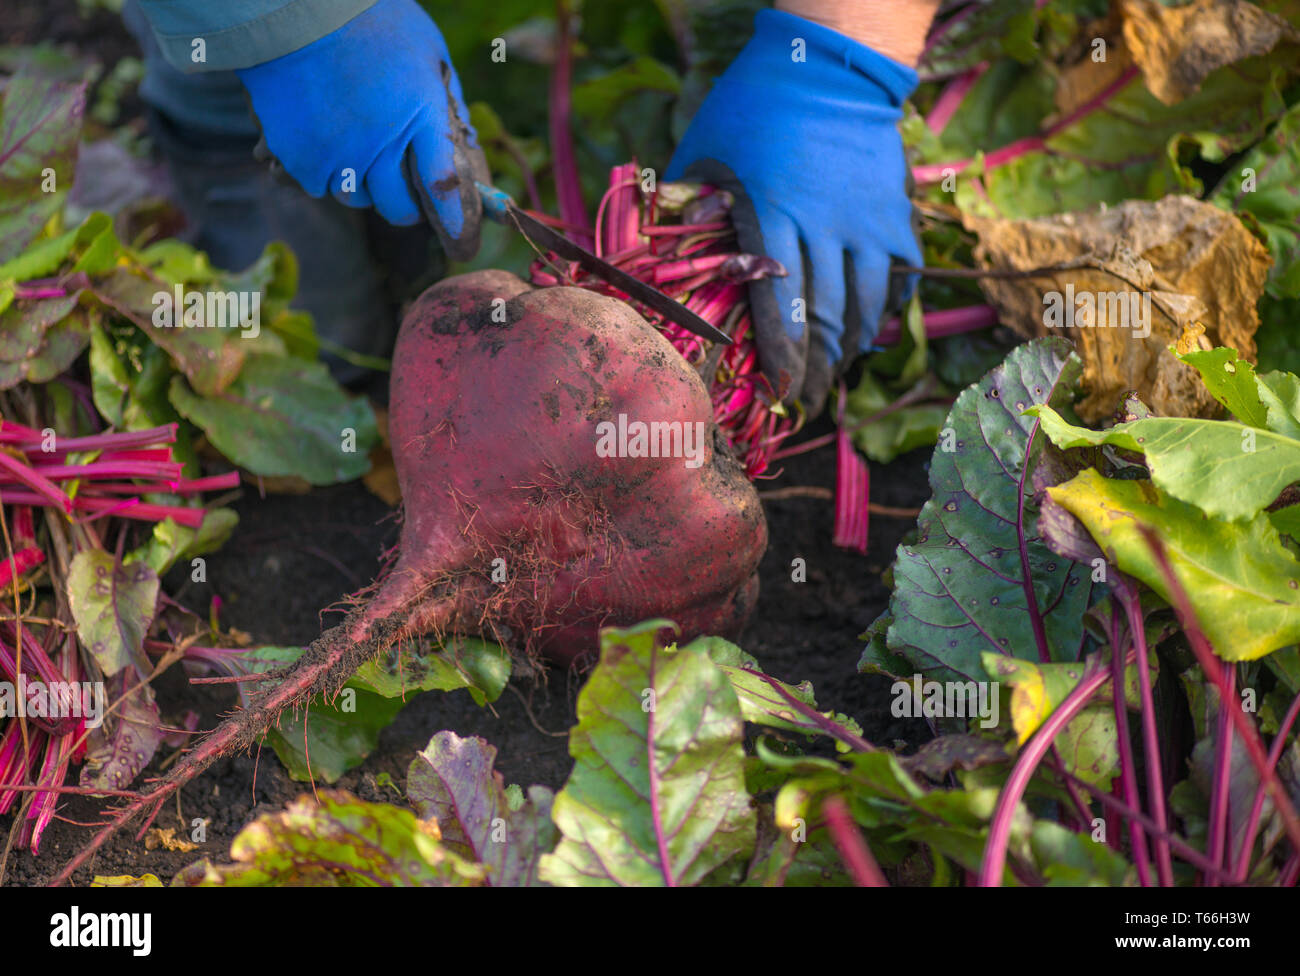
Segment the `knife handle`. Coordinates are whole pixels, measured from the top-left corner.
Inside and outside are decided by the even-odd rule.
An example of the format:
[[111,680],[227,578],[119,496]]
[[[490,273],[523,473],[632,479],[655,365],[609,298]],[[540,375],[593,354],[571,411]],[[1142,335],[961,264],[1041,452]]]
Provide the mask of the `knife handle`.
[[485,216],[497,223],[502,223],[506,222],[510,209],[516,205],[511,197],[503,191],[495,187],[479,182],[475,184],[480,196]]

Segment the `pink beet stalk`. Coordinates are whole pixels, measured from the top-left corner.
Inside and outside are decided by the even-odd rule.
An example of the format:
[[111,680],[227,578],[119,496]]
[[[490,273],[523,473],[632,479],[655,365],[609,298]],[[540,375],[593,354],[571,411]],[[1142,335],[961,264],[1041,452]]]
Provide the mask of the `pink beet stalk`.
[[0,586],[7,589],[15,575],[20,577],[25,573],[45,561],[45,553],[34,545],[14,553],[13,558],[0,560]]
[[11,722],[0,742],[0,815],[5,814],[20,795],[9,787],[23,784],[28,778],[31,762],[36,756],[43,733],[33,732],[29,735],[30,753],[24,753],[20,726],[18,722]]
[[[923,318],[926,338],[935,339],[975,331],[994,326],[999,322],[996,309],[988,305],[974,305],[923,313]],[[900,341],[902,333],[901,319],[895,317],[884,323],[874,343],[881,346],[891,345]]]
[[[161,521],[169,517],[178,523],[190,527],[198,527],[203,521],[204,509],[189,507],[139,503],[119,512],[123,517],[146,521]],[[80,495],[71,500],[71,511],[102,513],[120,506],[121,500]],[[0,503],[40,506],[47,506],[51,503],[40,495],[15,489],[1,489],[0,494]]]
[[953,79],[947,84],[936,100],[929,115],[925,119],[927,125],[936,135],[941,134],[975,84],[989,68],[990,63],[985,61]]
[[[782,270],[772,262],[739,253],[730,221],[706,219],[725,212],[724,199],[701,188],[695,203],[684,209],[690,223],[655,223],[660,216],[655,197],[645,201],[640,192],[635,162],[613,168],[597,214],[597,237],[603,256],[634,277],[655,285],[737,340],[715,357],[716,374],[703,377],[709,390],[717,422],[752,478],[766,469],[778,445],[798,429],[802,421],[772,410],[780,396],[758,370],[750,319],[745,315],[746,293],[743,282]],[[545,261],[534,262],[531,272],[534,285],[572,284],[626,300],[627,296],[579,268],[552,255]],[[645,308],[637,307],[687,361],[699,369],[710,359],[712,345]],[[713,196],[719,201],[711,207],[697,205]],[[552,266],[566,270],[558,276]],[[581,239],[571,228],[570,236]]]
[[0,451],[0,478],[7,472],[14,479],[30,488],[41,500],[38,504],[53,505],[68,513],[72,510],[72,500],[47,478],[33,470],[30,466],[22,463],[4,451]]
[[[1217,719],[1215,770],[1211,785],[1210,813],[1207,830],[1210,846],[1208,853],[1215,866],[1226,867],[1224,860],[1227,847],[1229,824],[1229,810],[1233,729],[1226,710],[1233,706],[1236,674],[1234,667],[1224,667],[1229,697],[1220,701]],[[1217,886],[1217,878],[1212,877],[1204,879],[1206,886]]]
[[[1235,880],[1239,885],[1246,881],[1250,863],[1250,855],[1255,843],[1263,808],[1267,786],[1266,778],[1261,778],[1247,822],[1247,827],[1237,854],[1235,865]],[[1278,730],[1268,755],[1268,767],[1270,772],[1274,772],[1291,731],[1300,712],[1300,695],[1297,695],[1293,700]]]
[[179,478],[183,470],[183,464],[172,462],[92,462],[81,465],[37,465],[30,469],[52,481],[106,478],[137,478],[170,482]]
[[586,210],[582,195],[578,168],[574,151],[571,125],[572,38],[570,32],[571,20],[567,0],[557,0],[557,45],[555,61],[551,75],[549,92],[550,114],[549,125],[556,187],[561,218],[569,224],[583,229],[572,236],[583,246],[590,248],[593,244]]
[[159,427],[136,431],[110,432],[72,438],[59,438],[55,440],[53,452],[44,452],[43,447],[45,437],[42,432],[25,429],[28,433],[21,437],[14,437],[7,442],[20,444],[25,452],[47,457],[73,452],[115,450],[176,442],[178,424],[170,423]]
[[841,428],[837,441],[837,466],[833,544],[865,554],[868,548],[869,509],[869,470],[866,463],[854,449],[850,436]]
[[1015,812],[1035,771],[1064,727],[1085,708],[1094,695],[1111,678],[1108,669],[1097,668],[1085,673],[1084,677],[1057,707],[1022,750],[1001,792],[991,820],[988,837],[976,883],[982,887],[998,887],[1002,883],[1009,840]]

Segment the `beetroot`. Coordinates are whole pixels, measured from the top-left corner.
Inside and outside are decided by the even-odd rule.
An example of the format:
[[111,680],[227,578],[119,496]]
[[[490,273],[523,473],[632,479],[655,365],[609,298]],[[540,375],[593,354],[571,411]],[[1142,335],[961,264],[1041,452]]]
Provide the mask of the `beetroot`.
[[[219,757],[249,747],[277,722],[278,715],[320,693],[334,694],[361,663],[403,638],[419,634],[476,633],[567,663],[596,647],[598,628],[665,616],[679,624],[683,640],[701,633],[735,634],[757,598],[757,566],[766,545],[766,525],[756,493],[712,422],[712,404],[698,375],[667,340],[626,304],[571,286],[534,289],[508,272],[484,271],[449,279],[426,291],[407,313],[397,343],[391,393],[390,438],[404,501],[404,521],[397,563],[340,625],[324,633],[294,665],[206,738],[160,784],[121,811],[56,879],[63,881],[117,829],[142,810],[153,809]],[[643,444],[628,439],[623,457],[596,450],[601,433],[651,424],[660,437]],[[677,454],[694,456],[635,456],[675,449]]]
[[[598,627],[667,615],[689,634],[735,632],[746,618],[757,592],[756,567],[766,545],[766,527],[757,495],[720,439],[715,442],[711,403],[699,377],[660,334],[622,303],[578,288],[534,289],[507,272],[487,271],[452,279],[427,291],[405,317],[395,353],[390,433],[405,508],[401,557],[370,610],[372,618],[414,607],[413,630],[476,629],[481,620],[491,633],[566,661],[595,646]],[[599,457],[597,433],[617,426],[620,415],[634,423],[674,425],[684,436],[671,444],[688,450],[698,430],[702,457]],[[423,591],[450,576],[468,581],[440,600],[423,599]],[[505,584],[491,583],[493,561],[504,560]]]

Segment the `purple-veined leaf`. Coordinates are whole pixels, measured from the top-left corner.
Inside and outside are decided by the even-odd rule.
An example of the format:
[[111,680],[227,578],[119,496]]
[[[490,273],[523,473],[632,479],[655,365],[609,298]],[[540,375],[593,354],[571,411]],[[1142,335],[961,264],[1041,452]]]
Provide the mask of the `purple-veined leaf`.
[[754,847],[757,821],[744,785],[743,718],[732,684],[702,648],[663,648],[656,635],[670,623],[656,619],[625,630],[609,628],[602,633],[601,660],[578,699],[578,724],[570,733],[570,751],[576,766],[554,804],[552,817],[564,836],[554,853],[542,857],[541,879],[560,886],[672,886],[696,884],[715,872],[741,868]]
[[530,787],[526,799],[517,795],[513,803],[500,774],[494,770],[497,749],[478,737],[461,737],[449,730],[436,734],[410,764],[407,783],[407,796],[422,819],[436,819],[445,845],[461,856],[488,867],[487,884],[499,887],[525,887],[538,885],[537,872],[540,857],[554,848],[558,835],[551,820],[552,792],[543,786]]
[[8,79],[0,111],[0,263],[22,252],[60,208],[73,179],[77,145],[85,103],[85,84],[54,81],[20,74]]
[[150,687],[142,684],[133,669],[129,669],[119,678],[111,681],[110,703],[125,693],[125,697],[112,715],[89,736],[86,759],[80,775],[80,784],[84,787],[96,787],[115,790],[126,790],[152,758],[163,738],[159,710]]
[[68,598],[80,638],[106,675],[115,675],[130,664],[143,660],[143,638],[154,617],[159,588],[159,577],[146,563],[138,562],[123,565],[105,550],[90,549],[80,552],[73,558],[68,575]]
[[1052,338],[1033,341],[1012,351],[1005,362],[960,395],[948,417],[932,461],[929,479],[933,494],[919,516],[917,541],[899,547],[887,640],[889,650],[907,659],[919,671],[938,680],[986,680],[980,653],[990,651],[1042,662],[1077,660],[1085,637],[1081,621],[1092,600],[1091,568],[1054,553],[1040,536],[1031,469],[1046,438],[1037,432],[1037,423],[1021,411],[1038,402],[1064,407],[1071,400],[1081,367],[1065,341]]

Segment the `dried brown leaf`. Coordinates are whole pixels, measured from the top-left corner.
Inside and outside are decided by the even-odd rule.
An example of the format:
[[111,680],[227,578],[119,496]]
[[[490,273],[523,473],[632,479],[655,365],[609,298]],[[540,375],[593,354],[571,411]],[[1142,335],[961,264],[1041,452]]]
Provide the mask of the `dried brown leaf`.
[[1265,54],[1281,42],[1300,41],[1300,33],[1284,19],[1245,0],[1197,0],[1181,6],[1168,7],[1154,0],[1122,0],[1123,32],[1129,53],[1142,70],[1148,89],[1162,102],[1171,106],[1196,91],[1207,75],[1217,69],[1247,57]]
[[[1080,415],[1093,422],[1109,415],[1128,390],[1137,390],[1157,414],[1199,416],[1211,414],[1217,406],[1194,371],[1169,354],[1167,347],[1203,333],[1214,344],[1234,347],[1245,359],[1255,359],[1254,335],[1259,323],[1256,307],[1271,261],[1267,249],[1231,214],[1188,196],[1170,196],[1157,201],[1131,201],[1100,211],[1021,220],[965,216],[965,226],[980,235],[975,257],[982,267],[1021,271],[1066,265],[1070,268],[1024,279],[981,279],[981,287],[1003,322],[1025,336],[1064,335],[1073,341],[1084,363],[1083,385],[1089,395],[1079,406]],[[1103,297],[1118,293],[1150,296],[1149,333],[1111,321]],[[1097,327],[1048,328],[1045,315],[1049,292],[1075,303],[1069,311],[1084,323],[1089,308],[1081,296],[1094,296],[1097,309],[1091,320]]]
[[189,852],[198,849],[199,845],[183,838],[177,838],[175,828],[162,828],[154,827],[147,832],[145,838],[145,845],[147,850],[154,850],[160,848],[171,851]]
[[1111,9],[1106,16],[1081,26],[1069,48],[1063,52],[1052,68],[1056,76],[1054,98],[1056,113],[1055,118],[1044,120],[1046,124],[1068,115],[1091,101],[1118,80],[1134,64],[1125,47],[1121,18],[1117,10]]

